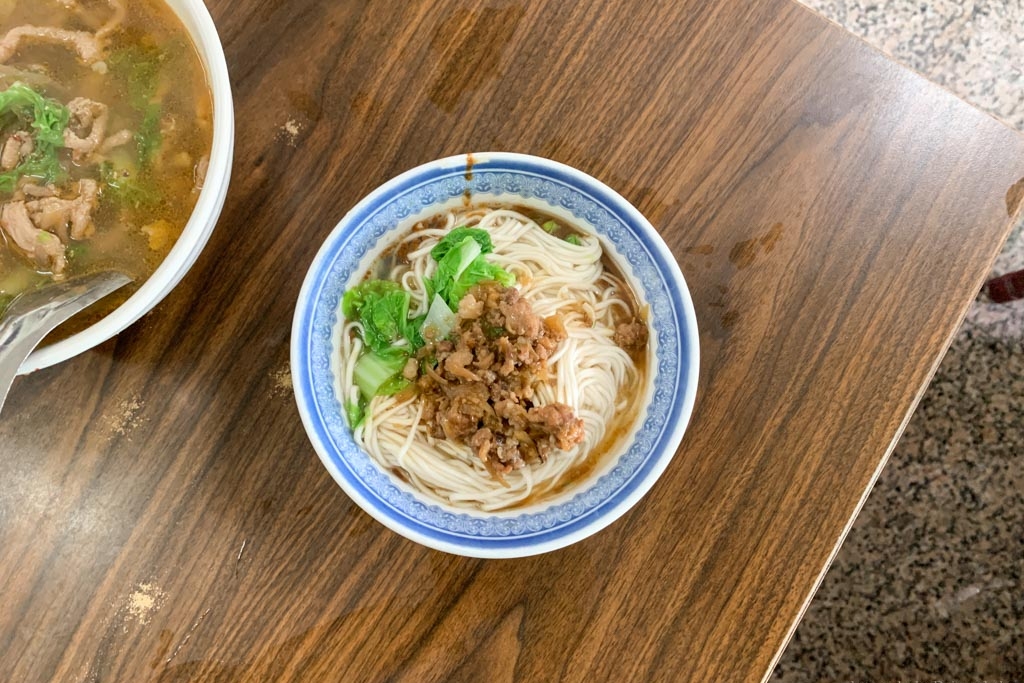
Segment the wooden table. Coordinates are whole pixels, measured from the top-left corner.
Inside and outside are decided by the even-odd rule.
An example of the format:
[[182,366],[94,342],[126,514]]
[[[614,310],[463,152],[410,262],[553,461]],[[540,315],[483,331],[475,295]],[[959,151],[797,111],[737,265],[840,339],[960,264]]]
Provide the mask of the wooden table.
[[[1019,136],[789,0],[568,3],[494,1],[210,0],[234,76],[238,140],[231,194],[210,245],[183,283],[145,320],[89,354],[18,381],[0,423],[0,681],[756,681],[766,675],[803,611],[1006,235],[1023,193],[1024,143]],[[555,554],[514,561],[479,561],[424,550],[386,530],[357,508],[330,479],[305,438],[288,386],[288,341],[294,301],[313,253],[342,214],[377,184],[421,162],[463,151],[511,150],[547,156],[583,169],[618,189],[658,226],[689,280],[701,328],[701,385],[693,421],[675,461],[640,505],[599,535]]]

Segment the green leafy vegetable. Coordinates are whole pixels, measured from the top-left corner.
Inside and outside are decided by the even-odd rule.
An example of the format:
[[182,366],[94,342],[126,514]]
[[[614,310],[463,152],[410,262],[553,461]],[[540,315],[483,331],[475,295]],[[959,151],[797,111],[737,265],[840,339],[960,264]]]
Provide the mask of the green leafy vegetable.
[[168,54],[158,46],[135,44],[113,51],[107,60],[108,66],[113,76],[125,85],[127,98],[131,107],[141,115],[141,120],[134,138],[137,146],[139,161],[143,167],[148,166],[162,142],[160,123],[162,112],[160,102],[154,102],[160,74]]
[[493,245],[489,233],[483,229],[460,226],[453,229],[432,248],[431,255],[439,264],[452,249],[463,243],[467,237],[472,239],[480,246],[480,253],[485,254],[493,252]]
[[75,260],[80,258],[88,252],[88,242],[73,242],[65,248],[66,257],[70,260]]
[[143,208],[152,208],[160,202],[160,194],[159,190],[152,181],[126,168],[115,167],[111,162],[107,161],[100,165],[100,180],[105,186],[104,194],[122,207]]
[[362,423],[365,416],[365,404],[363,400],[357,401],[346,401],[344,407],[349,424],[352,429],[358,428]]
[[401,353],[382,356],[374,352],[363,353],[356,362],[353,371],[353,380],[364,398],[368,400],[381,393],[390,380],[396,379],[406,363],[408,358],[407,354]]
[[161,107],[157,104],[149,104],[146,108],[143,118],[134,137],[138,150],[139,159],[143,166],[148,166],[157,150],[159,150],[162,141],[161,120]]
[[377,395],[391,395],[408,386],[409,382],[399,375],[411,354],[424,345],[420,330],[425,316],[409,317],[410,295],[395,282],[379,280],[370,280],[351,289],[343,296],[342,311],[346,318],[361,322],[363,329],[363,340],[367,348],[357,361],[354,370],[354,380],[365,400],[371,399]]
[[66,107],[57,101],[44,97],[23,82],[16,82],[0,93],[0,115],[13,114],[23,123],[31,126],[35,131],[37,140],[52,146],[63,146],[63,132],[67,125],[70,115]]
[[384,296],[393,291],[400,289],[395,282],[380,280],[368,280],[345,292],[342,301],[342,311],[346,318],[357,320],[363,308],[369,304],[372,300]]
[[473,286],[486,281],[495,281],[505,286],[510,286],[515,283],[515,277],[499,266],[490,263],[482,256],[493,251],[493,246],[487,231],[479,229],[461,227],[453,230],[447,235],[431,250],[431,254],[439,264],[435,275],[425,280],[428,296],[439,295],[452,311],[457,310],[459,302]]
[[574,234],[569,234],[565,239],[566,242],[572,244],[576,246],[581,246],[582,242],[578,236]]
[[559,228],[558,224],[553,220],[549,220],[544,222],[541,226],[545,231],[553,235]]
[[421,329],[421,335],[425,341],[434,342],[447,338],[456,324],[456,315],[448,306],[440,295],[435,293]]
[[394,395],[407,388],[412,384],[410,381],[399,375],[395,375],[384,382],[378,389],[378,395],[382,395],[389,396]]
[[364,343],[378,355],[393,354],[402,347],[395,345],[405,339],[409,348],[402,352],[406,358],[409,350],[416,350],[424,344],[419,330],[424,318],[409,319],[410,295],[395,282],[371,279],[348,291],[343,297],[342,310],[345,317],[362,323]]
[[38,178],[42,184],[54,182],[63,177],[64,172],[56,157],[49,157],[38,148],[33,153],[12,170],[0,173],[0,192],[13,192],[19,179],[23,177]]
[[117,81],[125,84],[127,98],[132,107],[141,111],[149,105],[156,92],[160,72],[166,57],[164,51],[157,46],[138,43],[131,44],[111,51],[106,60],[111,76]]
[[12,192],[19,179],[26,176],[40,179],[44,183],[54,182],[66,174],[58,157],[58,150],[64,145],[63,134],[70,117],[68,109],[57,101],[44,97],[22,82],[16,82],[0,93],[0,116],[5,128],[15,124],[18,128],[31,128],[34,144],[33,152],[13,169],[0,174],[0,191]]
[[362,399],[356,404],[346,402],[345,409],[350,425],[356,428],[364,417],[366,403],[377,395],[394,395],[412,385],[401,373],[410,357],[425,345],[425,337],[434,342],[447,337],[454,326],[458,302],[473,285],[485,281],[497,281],[506,286],[514,285],[515,277],[503,269],[486,261],[484,255],[493,251],[493,244],[487,231],[462,226],[453,230],[432,249],[431,254],[438,262],[437,274],[426,282],[431,305],[426,315],[410,317],[411,296],[394,281],[368,280],[350,289],[342,298],[341,309],[346,319],[361,323],[365,350],[356,361],[353,370],[353,378]]

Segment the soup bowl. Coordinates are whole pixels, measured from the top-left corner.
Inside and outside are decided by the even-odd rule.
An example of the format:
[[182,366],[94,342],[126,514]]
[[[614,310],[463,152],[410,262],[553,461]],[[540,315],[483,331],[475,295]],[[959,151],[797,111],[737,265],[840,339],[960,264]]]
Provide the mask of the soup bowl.
[[61,341],[38,349],[29,356],[18,372],[24,374],[62,362],[86,351],[116,335],[154,308],[180,281],[195,262],[208,240],[220,214],[227,193],[232,163],[234,136],[234,117],[230,83],[223,49],[214,23],[202,0],[163,0],[175,12],[190,35],[205,68],[213,102],[213,132],[210,159],[204,185],[190,218],[174,246],[152,275],[118,308],[88,328]]
[[[352,500],[388,528],[412,540],[438,550],[467,556],[501,558],[525,556],[554,550],[580,540],[609,525],[640,500],[667,467],[679,445],[694,406],[698,371],[698,335],[693,305],[678,264],[652,225],[620,195],[586,173],[547,159],[511,153],[475,153],[427,163],[390,180],[357,204],[331,232],[310,267],[300,294],[292,328],[291,367],[297,405],[311,442],[327,470]],[[420,493],[373,461],[352,437],[339,396],[340,300],[348,287],[357,283],[391,243],[419,220],[464,203],[468,197],[472,203],[511,204],[558,217],[600,238],[606,254],[628,279],[641,303],[649,306],[651,331],[648,379],[634,426],[594,471],[545,500],[519,508],[496,512],[473,512],[443,504]]]

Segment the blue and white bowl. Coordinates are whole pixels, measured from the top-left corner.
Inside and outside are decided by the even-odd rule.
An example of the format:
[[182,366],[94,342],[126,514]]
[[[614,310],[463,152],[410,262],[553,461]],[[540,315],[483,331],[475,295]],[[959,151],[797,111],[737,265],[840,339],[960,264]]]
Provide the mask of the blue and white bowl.
[[[297,404],[308,435],[326,468],[349,496],[382,524],[411,540],[442,551],[474,557],[507,558],[543,553],[574,543],[607,526],[640,500],[664,471],[679,446],[694,405],[698,371],[698,335],[693,305],[678,264],[652,225],[620,195],[596,179],[563,164],[537,157],[507,153],[482,153],[442,159],[419,166],[387,182],[356,205],[333,230],[312,263],[299,297],[292,330],[291,366]],[[344,291],[361,277],[390,243],[419,220],[463,203],[468,189],[474,203],[496,201],[539,209],[596,234],[651,312],[653,363],[644,403],[633,432],[606,465],[556,498],[537,505],[507,512],[471,513],[442,505],[420,494],[376,464],[354,441],[338,396],[336,374],[340,334],[339,307]]]

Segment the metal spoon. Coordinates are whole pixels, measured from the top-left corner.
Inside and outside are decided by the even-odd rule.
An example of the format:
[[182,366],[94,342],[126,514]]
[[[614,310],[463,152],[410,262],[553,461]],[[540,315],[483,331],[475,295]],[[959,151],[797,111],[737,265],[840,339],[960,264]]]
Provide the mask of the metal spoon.
[[114,271],[104,271],[94,274],[73,278],[47,285],[19,296],[10,305],[0,323],[0,411],[20,367],[39,342],[51,331],[60,324],[83,309],[132,281],[127,275]]

